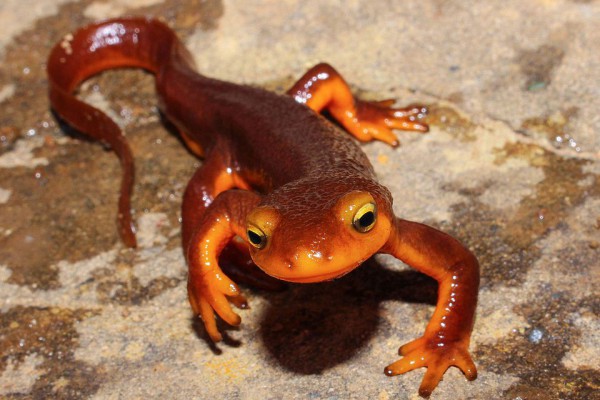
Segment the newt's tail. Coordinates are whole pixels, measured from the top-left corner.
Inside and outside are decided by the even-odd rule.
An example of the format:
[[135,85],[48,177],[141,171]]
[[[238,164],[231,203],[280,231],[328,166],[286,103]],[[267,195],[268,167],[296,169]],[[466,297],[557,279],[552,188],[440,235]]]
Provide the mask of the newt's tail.
[[141,18],[123,18],[105,21],[84,27],[72,34],[66,35],[51,51],[47,65],[49,84],[49,95],[51,106],[62,119],[85,135],[109,145],[117,154],[122,165],[123,174],[120,193],[118,221],[121,238],[128,247],[136,247],[135,228],[132,221],[130,202],[134,177],[134,167],[132,154],[129,146],[118,125],[103,112],[76,98],[74,92],[78,85],[88,78],[102,71],[120,67],[136,67],[145,69],[155,74],[160,73],[161,68],[172,61],[173,56],[183,59],[192,67],[191,58],[172,30],[163,23],[157,20]]

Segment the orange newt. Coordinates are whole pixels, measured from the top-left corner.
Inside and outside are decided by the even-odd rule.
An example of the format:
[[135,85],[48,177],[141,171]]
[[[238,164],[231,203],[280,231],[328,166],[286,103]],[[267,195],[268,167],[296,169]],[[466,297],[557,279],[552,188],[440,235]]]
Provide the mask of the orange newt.
[[[162,112],[176,125],[190,150],[205,160],[191,179],[184,194],[182,209],[182,243],[188,266],[188,296],[194,313],[200,316],[212,341],[222,340],[215,321],[215,313],[228,324],[237,325],[242,321],[230,304],[243,308],[247,303],[238,286],[223,273],[217,261],[226,247],[240,253],[269,275],[284,281],[308,283],[330,280],[346,274],[377,253],[387,253],[439,281],[438,303],[423,336],[399,348],[402,358],[385,368],[386,375],[397,375],[423,366],[427,369],[418,393],[428,397],[450,365],[460,368],[469,380],[475,379],[477,372],[468,350],[474,319],[479,283],[479,266],[475,256],[455,239],[431,227],[394,216],[390,191],[377,182],[373,168],[357,143],[319,113],[325,110],[359,141],[380,140],[394,147],[399,144],[391,129],[428,131],[427,125],[418,121],[426,110],[420,106],[393,108],[394,100],[367,102],[354,97],[344,79],[328,64],[319,64],[308,71],[284,96],[260,89],[217,80],[198,74],[191,56],[170,28],[158,20],[125,17],[87,26],[66,37],[52,49],[47,65],[51,106],[62,119],[83,133],[110,146],[118,154],[123,170],[118,219],[121,237],[127,246],[136,247],[135,232],[129,208],[133,181],[133,156],[120,128],[107,115],[76,98],[73,92],[82,81],[104,70],[120,67],[140,67],[154,74]],[[255,267],[248,262],[241,267]]]

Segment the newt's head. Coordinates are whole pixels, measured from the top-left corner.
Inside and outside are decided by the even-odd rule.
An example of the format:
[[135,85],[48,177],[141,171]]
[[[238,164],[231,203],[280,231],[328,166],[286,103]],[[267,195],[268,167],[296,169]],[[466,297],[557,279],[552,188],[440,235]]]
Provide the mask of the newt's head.
[[305,182],[283,187],[269,195],[262,204],[247,216],[247,239],[254,262],[267,274],[286,281],[307,283],[334,279],[348,273],[381,249],[388,239],[392,221],[391,198],[387,190],[371,180],[362,180],[359,185],[354,178],[352,182],[342,179],[328,182]]

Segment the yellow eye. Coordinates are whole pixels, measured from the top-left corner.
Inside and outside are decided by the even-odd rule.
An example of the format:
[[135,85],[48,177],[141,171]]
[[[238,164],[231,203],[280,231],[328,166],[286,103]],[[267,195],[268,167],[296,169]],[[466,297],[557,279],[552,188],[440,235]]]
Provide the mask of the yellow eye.
[[353,217],[353,226],[358,232],[365,233],[371,230],[374,226],[376,222],[377,215],[377,211],[375,203],[369,202],[360,207]]
[[247,230],[247,236],[249,243],[257,249],[261,249],[265,247],[267,242],[267,237],[265,233],[259,228],[253,225],[248,225]]

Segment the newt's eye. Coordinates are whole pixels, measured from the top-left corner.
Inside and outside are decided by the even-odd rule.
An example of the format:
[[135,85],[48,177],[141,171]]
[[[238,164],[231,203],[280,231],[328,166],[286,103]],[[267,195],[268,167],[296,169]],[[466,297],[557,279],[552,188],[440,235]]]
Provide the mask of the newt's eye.
[[253,225],[249,225],[247,228],[247,237],[250,244],[256,248],[260,249],[264,248],[267,242],[267,237],[265,233],[257,227]]
[[376,221],[377,215],[377,211],[375,203],[369,202],[360,207],[356,213],[353,218],[353,226],[358,232],[365,233],[371,230],[374,226]]

